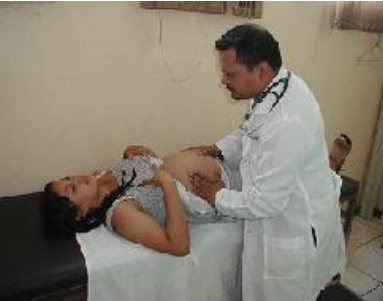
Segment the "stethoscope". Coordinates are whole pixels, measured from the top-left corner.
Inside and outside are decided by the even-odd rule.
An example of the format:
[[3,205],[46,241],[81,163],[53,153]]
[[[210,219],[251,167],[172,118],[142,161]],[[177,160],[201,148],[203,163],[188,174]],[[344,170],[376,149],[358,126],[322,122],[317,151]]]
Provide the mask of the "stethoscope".
[[[262,103],[267,96],[271,94],[274,95],[275,99],[268,113],[272,112],[272,111],[279,102],[280,100],[284,95],[289,86],[289,84],[291,76],[291,72],[289,71],[288,71],[286,76],[280,79],[272,84],[264,90],[256,100],[255,99],[252,105],[251,110],[251,111],[245,115],[245,120],[249,119],[256,105]],[[275,87],[280,86],[278,85],[283,85],[282,91],[279,93],[272,91]]]

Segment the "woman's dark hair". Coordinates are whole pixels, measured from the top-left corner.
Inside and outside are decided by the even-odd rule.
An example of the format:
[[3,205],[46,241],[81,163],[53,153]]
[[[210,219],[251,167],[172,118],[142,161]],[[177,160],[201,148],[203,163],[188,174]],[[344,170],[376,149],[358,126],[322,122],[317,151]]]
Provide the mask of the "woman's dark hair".
[[70,202],[69,198],[59,196],[54,192],[52,182],[51,182],[46,185],[44,189],[43,212],[47,228],[53,233],[57,235],[66,237],[74,235],[77,232],[87,232],[100,225],[103,221],[103,219],[99,218],[95,214],[98,210],[98,208],[90,210],[86,217],[77,220],[77,209],[75,205]]
[[124,184],[110,194],[99,207],[90,209],[88,213],[84,218],[78,219],[77,216],[77,209],[75,205],[70,202],[69,198],[58,196],[53,189],[53,183],[49,182],[44,189],[44,196],[42,206],[44,219],[48,230],[59,236],[68,237],[72,236],[78,232],[88,232],[105,222],[107,212],[115,200],[121,197],[124,192],[132,183],[136,176],[135,170],[133,168],[133,174],[131,179],[125,184]]
[[75,205],[71,203],[68,198],[56,195],[52,188],[52,181],[44,186],[44,194],[42,206],[44,219],[48,230],[53,232],[59,234],[63,236],[69,236],[75,232],[76,216],[77,214]]
[[270,33],[264,28],[258,25],[252,24],[242,24],[244,25],[239,25],[229,30],[215,42],[215,47],[217,51],[235,50],[237,59],[238,62],[246,66],[250,72],[254,67],[262,61],[266,61],[274,71],[278,71],[282,64],[282,60],[279,48],[279,44]]

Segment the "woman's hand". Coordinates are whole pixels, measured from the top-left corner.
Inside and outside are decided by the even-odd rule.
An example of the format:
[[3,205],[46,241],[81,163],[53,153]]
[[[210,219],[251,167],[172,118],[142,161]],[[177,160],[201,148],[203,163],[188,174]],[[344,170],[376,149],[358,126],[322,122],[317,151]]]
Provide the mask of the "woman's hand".
[[133,146],[128,146],[125,150],[123,156],[124,159],[129,159],[133,157],[134,156],[139,155],[148,156],[157,157],[155,153],[150,149],[148,147],[137,145],[131,145]]

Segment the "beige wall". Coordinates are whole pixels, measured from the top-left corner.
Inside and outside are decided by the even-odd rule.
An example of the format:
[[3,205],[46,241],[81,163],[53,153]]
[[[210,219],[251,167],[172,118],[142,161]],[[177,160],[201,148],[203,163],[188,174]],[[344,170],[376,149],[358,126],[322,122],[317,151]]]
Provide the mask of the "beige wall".
[[[0,195],[18,194],[39,190],[47,180],[72,173],[85,172],[110,165],[120,156],[127,143],[146,143],[160,154],[170,153],[194,144],[211,143],[228,133],[241,122],[244,106],[231,103],[227,93],[219,84],[219,74],[213,45],[216,38],[227,29],[249,20],[228,16],[196,14],[183,12],[141,10],[135,2],[50,2],[46,3],[0,3]],[[327,138],[330,143],[338,132],[346,132],[353,138],[355,146],[345,167],[346,173],[358,179],[362,177],[374,129],[383,75],[383,63],[357,63],[356,58],[373,44],[375,36],[361,32],[331,30],[329,23],[330,2],[265,2],[263,18],[259,23],[269,28],[279,40],[286,66],[304,78],[312,88],[322,108],[327,128]],[[161,27],[162,46],[159,44]]]
[[383,172],[382,174],[380,186],[380,191],[379,198],[378,198],[376,207],[382,212],[383,212]]

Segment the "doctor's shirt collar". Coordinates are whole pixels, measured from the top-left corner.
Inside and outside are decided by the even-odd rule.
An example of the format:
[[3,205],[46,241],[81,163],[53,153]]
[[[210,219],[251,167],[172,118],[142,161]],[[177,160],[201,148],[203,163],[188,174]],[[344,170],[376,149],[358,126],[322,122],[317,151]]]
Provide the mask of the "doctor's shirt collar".
[[281,66],[278,72],[266,88],[256,97],[252,99],[251,104],[251,114],[255,113],[258,114],[267,114],[270,110],[274,103],[276,94],[279,95],[281,94],[284,88],[282,81],[283,79],[288,77],[288,70]]

